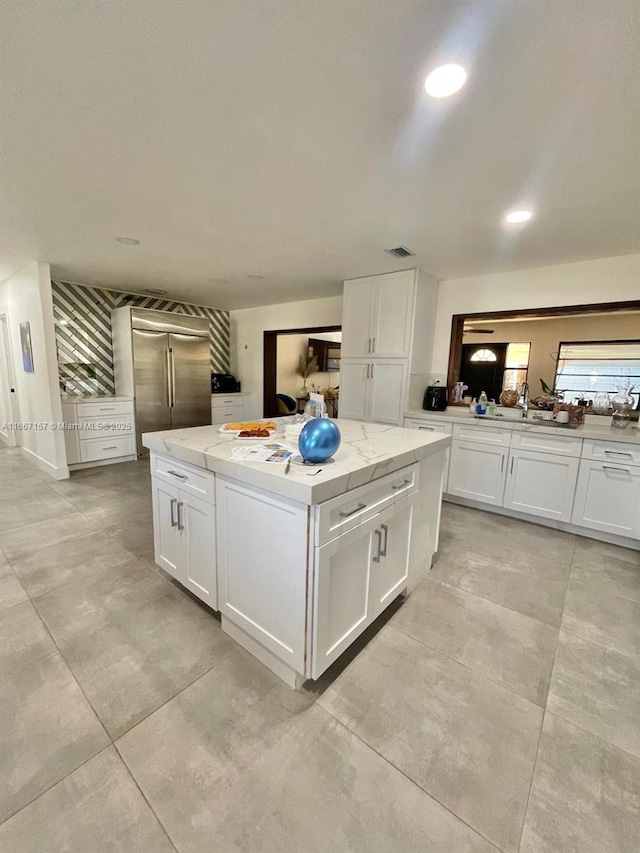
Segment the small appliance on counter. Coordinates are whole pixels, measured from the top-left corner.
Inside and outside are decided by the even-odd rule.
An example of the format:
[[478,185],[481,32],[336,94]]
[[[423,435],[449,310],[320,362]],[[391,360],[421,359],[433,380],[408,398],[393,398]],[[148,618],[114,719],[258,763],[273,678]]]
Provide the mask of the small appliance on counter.
[[216,394],[218,393],[223,394],[236,393],[241,391],[241,383],[236,380],[234,376],[228,373],[211,373],[211,393]]
[[422,409],[428,411],[444,411],[447,406],[447,390],[445,386],[441,386],[436,381],[436,385],[428,386],[424,395]]

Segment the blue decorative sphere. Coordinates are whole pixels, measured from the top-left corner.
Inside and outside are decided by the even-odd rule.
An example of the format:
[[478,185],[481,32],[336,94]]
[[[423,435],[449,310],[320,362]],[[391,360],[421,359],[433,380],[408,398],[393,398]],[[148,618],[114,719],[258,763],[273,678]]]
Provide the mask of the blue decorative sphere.
[[336,453],[341,443],[341,433],[335,422],[327,418],[317,418],[308,422],[301,431],[298,444],[301,456],[305,462],[317,463],[325,461]]

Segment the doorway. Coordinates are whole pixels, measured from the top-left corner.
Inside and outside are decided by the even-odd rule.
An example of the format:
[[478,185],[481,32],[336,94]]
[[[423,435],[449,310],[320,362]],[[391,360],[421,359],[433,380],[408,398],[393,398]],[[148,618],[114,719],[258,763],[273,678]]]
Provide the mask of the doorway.
[[503,381],[506,363],[507,343],[492,344],[490,346],[479,344],[463,344],[461,361],[460,378],[468,387],[467,393],[476,400],[484,390],[489,400],[498,400],[503,389]]
[[[304,398],[301,392],[305,379],[295,371],[300,357],[315,356],[318,369],[306,377],[307,387],[315,386],[313,390],[330,392],[331,399],[326,401],[329,414],[337,414],[338,401],[341,334],[341,325],[264,331],[263,336],[263,416],[269,418],[280,416],[284,413],[277,395],[288,397],[295,402],[295,412],[304,406]],[[329,349],[328,344],[334,344]]]
[[16,431],[8,425],[17,420],[15,392],[15,384],[7,314],[3,311],[0,315],[0,439],[4,445],[17,446]]

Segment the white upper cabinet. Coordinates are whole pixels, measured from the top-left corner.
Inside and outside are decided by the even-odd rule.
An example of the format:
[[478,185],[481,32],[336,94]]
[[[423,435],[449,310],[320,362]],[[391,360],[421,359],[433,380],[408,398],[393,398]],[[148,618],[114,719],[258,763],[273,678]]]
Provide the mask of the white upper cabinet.
[[416,270],[408,270],[400,272],[347,281],[344,286],[342,336],[342,358],[369,356],[388,358],[409,358],[411,354],[412,334],[415,312],[416,290]]
[[379,359],[371,358],[343,359],[341,363],[340,392],[340,416],[344,418],[396,425],[402,424],[404,404],[408,379],[408,361],[404,359]]

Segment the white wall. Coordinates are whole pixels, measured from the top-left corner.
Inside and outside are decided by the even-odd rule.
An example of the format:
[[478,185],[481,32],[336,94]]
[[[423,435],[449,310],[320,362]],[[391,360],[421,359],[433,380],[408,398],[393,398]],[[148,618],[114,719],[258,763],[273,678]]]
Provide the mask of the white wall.
[[459,279],[441,281],[437,313],[436,332],[432,370],[434,374],[446,380],[452,315],[457,314],[544,307],[640,299],[640,254],[635,254],[589,261]]
[[246,400],[246,417],[253,418],[262,416],[263,400],[263,332],[281,329],[342,325],[342,296],[332,297],[232,311],[230,315],[231,331],[232,372],[242,383],[242,390],[250,395]]
[[[63,421],[58,377],[50,271],[48,264],[29,261],[26,265],[0,283],[0,311],[7,311],[19,420],[24,423],[56,424]],[[62,432],[51,428],[18,431],[16,435],[25,457],[56,479],[62,479],[69,476]],[[34,369],[34,373],[24,373],[19,324],[26,321],[30,322]]]

